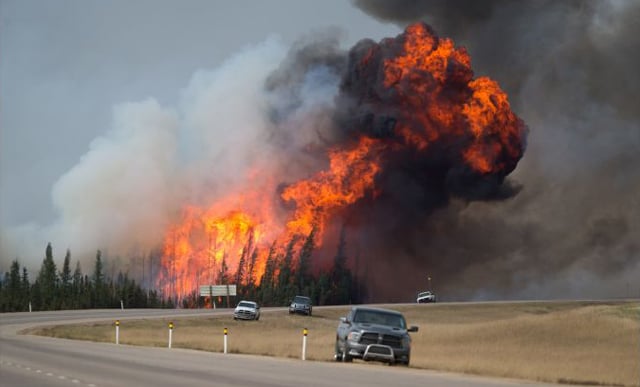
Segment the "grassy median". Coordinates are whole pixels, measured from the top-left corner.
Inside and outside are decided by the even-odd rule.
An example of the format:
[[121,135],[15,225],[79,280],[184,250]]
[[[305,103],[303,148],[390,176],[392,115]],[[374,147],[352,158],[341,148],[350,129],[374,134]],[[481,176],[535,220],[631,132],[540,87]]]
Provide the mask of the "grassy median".
[[[427,304],[390,307],[404,313],[409,325],[417,325],[421,328],[413,337],[411,367],[492,376],[516,378],[545,382],[574,384],[640,386],[640,304],[628,302],[539,302],[532,303]],[[331,361],[333,357],[337,322],[348,307],[327,309],[315,308],[313,317],[291,316],[286,312],[263,313],[260,321],[233,321],[230,316],[210,318],[192,318],[172,319],[175,324],[172,346],[218,352],[223,351],[223,328],[228,328],[229,352],[282,357],[299,358],[301,354],[302,330],[308,327],[307,360]],[[120,344],[166,347],[168,338],[167,319],[121,321],[120,330]],[[39,328],[28,333],[65,338],[114,343],[115,332],[112,322]]]

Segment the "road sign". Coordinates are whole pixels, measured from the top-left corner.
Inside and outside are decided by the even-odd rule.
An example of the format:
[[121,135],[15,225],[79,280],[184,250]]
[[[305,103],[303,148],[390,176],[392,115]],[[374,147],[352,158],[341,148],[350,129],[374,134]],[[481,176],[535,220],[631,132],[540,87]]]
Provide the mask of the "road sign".
[[236,289],[237,286],[235,284],[231,285],[200,285],[200,296],[237,296]]

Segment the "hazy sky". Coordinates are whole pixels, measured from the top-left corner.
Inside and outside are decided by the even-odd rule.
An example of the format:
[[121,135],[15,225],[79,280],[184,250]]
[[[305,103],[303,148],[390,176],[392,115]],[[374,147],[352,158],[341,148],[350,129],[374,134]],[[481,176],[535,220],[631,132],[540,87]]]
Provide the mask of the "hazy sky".
[[86,153],[91,141],[108,130],[112,119],[112,109],[115,104],[153,97],[164,105],[174,105],[196,70],[213,68],[232,54],[249,45],[255,45],[274,35],[290,43],[321,28],[338,27],[344,32],[344,43],[347,47],[365,36],[378,40],[385,36],[396,35],[401,29],[394,25],[380,23],[352,6],[350,2],[338,0],[320,1],[280,0],[276,1],[140,0],[91,1],[79,0],[44,1],[32,0],[3,0],[0,4],[0,128],[1,132],[0,189],[0,219],[3,227],[33,222],[45,225],[56,217],[51,202],[51,189],[54,183]]

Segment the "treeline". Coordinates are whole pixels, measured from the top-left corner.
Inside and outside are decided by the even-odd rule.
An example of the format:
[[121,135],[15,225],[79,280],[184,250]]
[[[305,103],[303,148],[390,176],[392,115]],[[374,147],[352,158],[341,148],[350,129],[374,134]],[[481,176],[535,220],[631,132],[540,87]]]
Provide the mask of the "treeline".
[[[67,250],[61,270],[58,269],[53,257],[51,244],[47,244],[45,256],[36,280],[31,282],[27,268],[20,266],[18,260],[13,261],[0,284],[0,312],[61,310],[67,309],[114,308],[172,308],[178,306],[185,308],[211,307],[211,299],[199,296],[199,289],[193,289],[192,293],[180,299],[175,295],[164,295],[156,290],[148,290],[143,288],[126,274],[120,273],[114,278],[105,275],[101,251],[97,251],[92,275],[83,274],[79,260],[71,270],[71,252]],[[345,234],[341,233],[336,252],[329,267],[324,270],[312,272],[314,251],[316,231],[314,230],[302,242],[294,236],[282,250],[275,243],[271,245],[262,275],[257,279],[257,264],[258,250],[252,247],[250,241],[242,253],[235,271],[231,271],[223,258],[216,276],[216,284],[237,284],[237,296],[229,302],[231,307],[241,299],[255,300],[262,306],[285,306],[296,295],[305,295],[312,298],[314,305],[330,305],[360,303],[365,297],[365,291],[347,266]],[[214,300],[218,306],[226,306],[227,299]]]
[[83,274],[78,260],[75,266],[75,270],[71,270],[71,254],[68,249],[60,272],[53,258],[51,243],[46,248],[44,259],[37,277],[35,281],[31,282],[27,268],[20,265],[17,259],[12,262],[9,271],[5,273],[4,278],[0,284],[0,312],[61,310],[66,309],[113,308],[125,307],[130,308],[172,308],[176,304],[170,299],[165,300],[154,290],[145,290],[126,274],[120,272],[115,279],[105,276],[101,251],[97,251],[93,272],[90,276]]
[[[264,272],[260,278],[256,278],[256,260],[259,252],[254,249],[251,255],[244,252],[252,250],[249,242],[242,254],[235,272],[231,272],[223,258],[216,278],[216,284],[237,284],[236,300],[247,299],[256,301],[263,306],[286,306],[295,295],[309,296],[315,305],[334,305],[360,303],[365,295],[364,289],[347,266],[346,244],[345,233],[341,232],[337,248],[330,267],[315,273],[310,270],[314,266],[312,260],[315,245],[315,228],[305,239],[299,251],[295,251],[298,241],[297,236],[291,239],[284,250],[280,253],[275,244],[271,245],[266,262]],[[190,295],[182,300],[182,307],[186,308],[201,307],[209,304],[208,298],[199,297],[196,289]],[[213,302],[227,306],[224,296]]]

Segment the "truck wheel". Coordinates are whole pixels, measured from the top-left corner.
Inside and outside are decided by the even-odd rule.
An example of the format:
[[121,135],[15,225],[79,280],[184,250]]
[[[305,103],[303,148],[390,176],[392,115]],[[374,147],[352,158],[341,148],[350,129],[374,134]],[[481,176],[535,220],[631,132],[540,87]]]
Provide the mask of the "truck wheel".
[[337,361],[341,361],[342,357],[339,346],[339,341],[336,337],[335,349],[334,360]]
[[338,337],[336,337],[335,350],[335,359],[336,361],[345,362],[350,362],[352,361],[352,357],[348,354],[348,348],[346,342],[344,348],[340,349],[340,342]]

